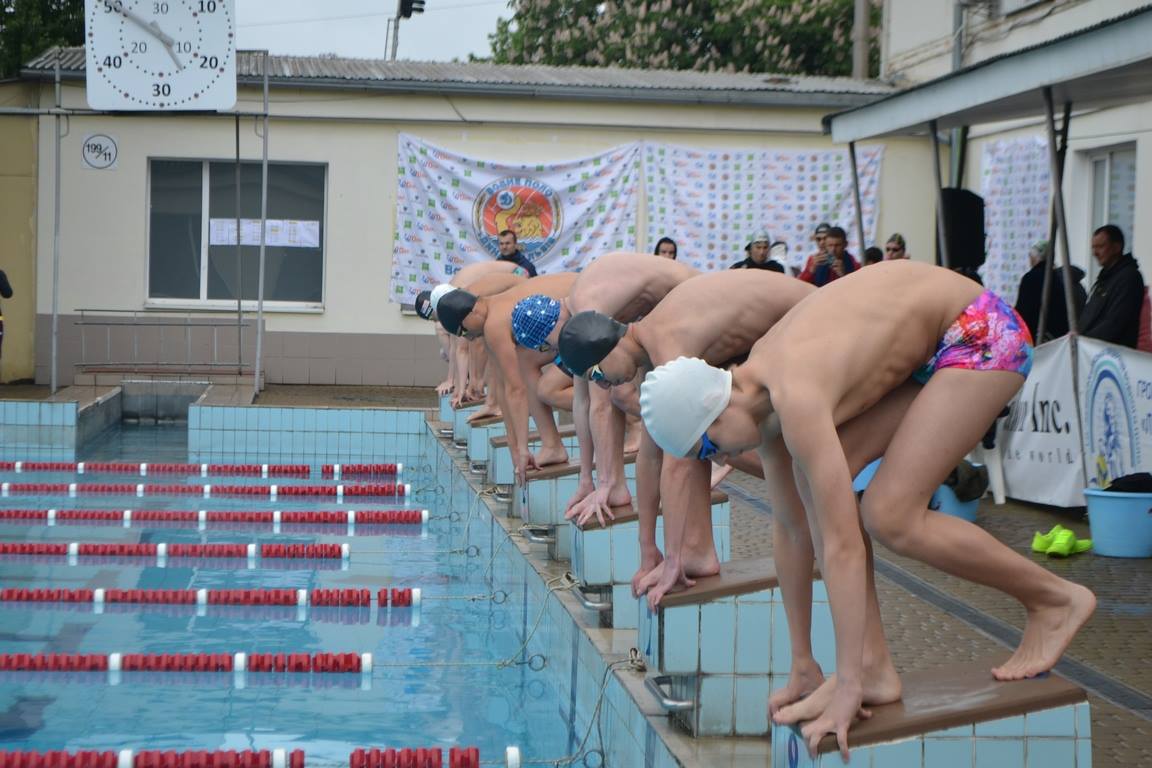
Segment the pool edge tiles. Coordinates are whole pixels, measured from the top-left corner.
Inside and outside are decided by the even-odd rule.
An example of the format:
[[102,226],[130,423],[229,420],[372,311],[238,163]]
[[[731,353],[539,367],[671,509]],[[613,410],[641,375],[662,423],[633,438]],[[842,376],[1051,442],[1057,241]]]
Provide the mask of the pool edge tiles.
[[[601,712],[601,728],[604,733],[604,766],[652,766],[659,768],[678,766],[721,768],[757,757],[766,766],[770,758],[768,739],[755,740],[720,737],[694,738],[679,730],[646,689],[643,671],[628,668],[629,651],[637,644],[637,630],[600,628],[598,616],[587,612],[568,589],[555,591],[556,599],[545,606],[556,646],[550,647],[537,637],[529,646],[530,653],[550,653],[549,665],[561,664],[567,688],[561,696],[561,716],[575,720],[577,741],[584,736],[590,711],[595,707],[606,668],[611,665],[617,669],[605,683]],[[494,525],[499,525],[507,538],[503,545],[492,544],[514,572],[533,570],[538,581],[528,587],[534,601],[545,597],[547,582],[565,574],[569,564],[551,560],[545,548],[530,543],[516,533],[521,521],[507,518],[499,502],[489,496],[481,497]],[[467,458],[451,448],[451,438],[437,436],[433,422],[426,426],[453,470],[474,494],[483,490],[478,478],[468,472]],[[554,759],[559,755],[524,755],[525,760]],[[589,744],[598,744],[594,731]]]

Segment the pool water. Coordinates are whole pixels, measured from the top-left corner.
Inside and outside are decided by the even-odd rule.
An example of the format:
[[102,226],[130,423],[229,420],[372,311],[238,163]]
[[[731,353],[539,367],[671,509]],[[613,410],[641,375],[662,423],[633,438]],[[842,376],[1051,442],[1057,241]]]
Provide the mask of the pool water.
[[[87,558],[74,565],[42,558],[0,556],[0,587],[162,589],[355,588],[420,587],[424,596],[420,608],[308,608],[209,606],[204,616],[193,606],[109,606],[99,614],[88,604],[0,603],[0,653],[100,653],[371,652],[375,666],[370,674],[247,673],[241,687],[231,673],[125,672],[115,686],[105,673],[0,672],[0,748],[9,750],[150,749],[305,749],[308,763],[346,764],[350,753],[359,747],[479,747],[482,761],[502,761],[506,745],[518,745],[526,759],[568,756],[588,723],[562,696],[558,668],[525,663],[544,637],[533,638],[533,652],[522,651],[541,613],[543,594],[497,555],[504,534],[429,436],[413,454],[386,458],[405,463],[404,481],[413,485],[413,497],[350,502],[236,499],[32,496],[1,499],[0,507],[10,509],[392,509],[408,507],[429,509],[430,520],[422,535],[418,526],[360,526],[352,537],[343,525],[274,534],[267,526],[205,531],[135,522],[130,525],[29,525],[0,520],[0,541],[250,543],[349,543],[349,561],[288,561],[249,568],[243,561],[173,561],[163,569],[145,560]],[[101,436],[78,455],[78,460],[188,461],[187,432],[181,427],[122,427]],[[125,482],[129,478],[53,473],[34,476],[42,482]],[[0,472],[0,481],[27,482],[32,476]],[[314,465],[311,479],[290,482],[328,484]],[[153,482],[209,482],[198,478],[167,478]],[[228,483],[268,482],[229,477]]]

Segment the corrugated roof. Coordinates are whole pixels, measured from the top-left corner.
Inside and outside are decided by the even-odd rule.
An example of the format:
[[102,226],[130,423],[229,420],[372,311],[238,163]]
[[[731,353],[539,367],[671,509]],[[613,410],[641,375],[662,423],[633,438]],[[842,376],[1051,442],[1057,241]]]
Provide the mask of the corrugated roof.
[[[334,88],[358,88],[387,91],[424,91],[616,100],[622,98],[679,102],[727,102],[856,106],[895,92],[893,87],[877,81],[832,77],[637,69],[398,61],[329,57],[272,55],[268,57],[270,81],[276,86]],[[59,48],[61,74],[70,80],[83,76],[85,65],[84,47]],[[53,76],[58,52],[54,47],[29,61],[22,75],[34,80]],[[261,54],[242,52],[238,58],[238,78],[242,84],[254,85],[261,81]]]

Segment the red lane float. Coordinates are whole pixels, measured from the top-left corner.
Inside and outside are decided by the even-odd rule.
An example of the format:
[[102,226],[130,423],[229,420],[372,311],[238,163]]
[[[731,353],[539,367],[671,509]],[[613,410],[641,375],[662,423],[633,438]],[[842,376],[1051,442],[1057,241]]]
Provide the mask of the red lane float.
[[16,654],[0,654],[0,671],[106,671],[193,672],[305,672],[338,674],[371,672],[372,666],[371,653],[241,653],[204,653],[170,654],[145,653],[77,654],[60,653]]
[[379,464],[324,464],[321,469],[321,477],[338,480],[342,478],[395,476],[403,473],[403,463],[381,463]]
[[[224,750],[179,752],[150,750],[135,752],[131,750],[111,751],[80,750],[73,753],[62,751],[37,752],[25,751],[0,751],[0,768],[306,768],[307,760],[303,750],[274,749],[245,751]],[[400,749],[358,748],[349,755],[348,768],[444,768],[444,751],[438,748],[408,748]],[[475,747],[454,747],[448,750],[448,768],[480,768],[480,751]]]
[[135,753],[131,750],[98,752],[83,750],[72,753],[63,751],[35,752],[22,751],[0,752],[0,768],[305,768],[305,755],[303,750],[277,750],[243,751],[228,750],[175,752],[146,750]]
[[155,475],[214,476],[292,477],[306,478],[311,476],[311,467],[305,464],[272,465],[266,464],[237,464],[161,463],[111,462],[56,462],[34,461],[0,461],[0,471],[12,471],[16,473],[65,472],[80,474],[137,474],[141,476]]
[[355,526],[424,526],[429,518],[428,510],[414,509],[379,510],[255,511],[193,510],[21,509],[0,509],[0,522],[27,525],[75,525],[141,527],[185,528],[203,530],[235,530],[247,526],[256,526],[262,530],[279,533],[284,530],[323,533],[326,526],[340,525],[348,528],[347,535],[356,535]]
[[[370,607],[373,603],[373,593],[366,588],[322,589],[128,589],[62,589],[40,588],[2,588],[0,592],[0,602],[40,602],[118,604],[212,605],[257,606],[355,606]],[[419,603],[421,592],[419,588],[384,588],[375,593],[375,602],[380,607],[410,607]]]
[[152,557],[162,560],[169,558],[242,558],[253,559],[258,556],[267,559],[347,559],[351,553],[348,544],[303,544],[297,545],[265,544],[261,545],[251,544],[123,543],[88,543],[72,542],[68,543],[30,542],[0,542],[0,555],[44,555]]
[[205,498],[238,497],[266,497],[274,502],[279,497],[333,498],[339,501],[347,497],[403,497],[411,494],[411,485],[398,483],[372,483],[345,485],[244,485],[113,483],[22,483],[2,482],[0,486],[0,497],[28,495],[65,495],[72,498],[93,495],[111,495],[143,497],[197,496]]

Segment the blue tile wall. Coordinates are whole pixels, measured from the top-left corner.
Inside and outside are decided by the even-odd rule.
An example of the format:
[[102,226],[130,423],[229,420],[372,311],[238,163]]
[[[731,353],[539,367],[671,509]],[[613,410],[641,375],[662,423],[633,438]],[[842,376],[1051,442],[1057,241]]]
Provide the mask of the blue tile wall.
[[77,433],[77,403],[71,402],[22,401],[0,401],[0,460],[47,460],[70,461],[75,459]]
[[191,461],[215,461],[248,460],[258,456],[269,462],[383,462],[424,452],[426,429],[424,412],[354,408],[266,408],[255,406],[194,405],[189,408],[189,452]]

